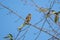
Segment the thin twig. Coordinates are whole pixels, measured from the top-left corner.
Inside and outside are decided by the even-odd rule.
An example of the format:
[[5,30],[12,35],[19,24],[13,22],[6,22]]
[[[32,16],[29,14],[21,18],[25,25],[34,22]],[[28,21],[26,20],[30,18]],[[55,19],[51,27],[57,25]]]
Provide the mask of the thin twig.
[[26,19],[23,18],[11,9],[4,5],[0,2],[0,5],[8,10],[20,18],[24,20]]
[[47,21],[47,22],[52,30],[53,31],[56,33],[56,32],[50,24],[48,20]]
[[32,26],[37,29],[42,31],[50,35],[51,36],[55,37],[55,38],[60,40],[60,38],[59,38],[54,35],[50,34],[50,32],[43,29],[41,30],[41,28],[31,24],[28,25]]
[[36,25],[43,21],[44,19],[44,18],[40,20],[33,25]]
[[55,3],[55,0],[52,2],[52,0],[49,8],[48,14],[50,14],[50,12]]
[[37,5],[34,1],[35,0],[31,0],[36,8],[41,12],[45,13],[46,12],[50,9],[47,8],[44,8],[40,6]]
[[[26,35],[26,33],[28,32],[29,26],[26,29],[23,29],[27,31],[21,36],[17,40],[21,39],[24,35]],[[26,29],[27,29],[27,30]]]
[[17,35],[15,39],[13,40],[16,40],[19,35],[21,32],[21,30],[20,30]]
[[41,33],[41,31],[43,28],[46,21],[46,19],[45,19],[42,26],[40,32],[39,30],[39,34],[36,36],[35,40],[37,40],[39,36]]

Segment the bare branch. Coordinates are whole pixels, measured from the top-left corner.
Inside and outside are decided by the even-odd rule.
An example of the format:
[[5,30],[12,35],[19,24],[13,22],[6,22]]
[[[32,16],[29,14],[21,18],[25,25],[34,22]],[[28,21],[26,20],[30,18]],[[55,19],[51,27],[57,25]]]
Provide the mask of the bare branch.
[[56,39],[60,40],[59,38],[54,35],[50,34],[50,31],[45,30],[43,29],[41,30],[41,28],[31,24],[28,25],[30,25],[39,30],[40,30],[50,35],[51,36],[55,37]]
[[24,20],[26,19],[23,18],[11,9],[7,7],[0,2],[0,5],[8,10],[20,18]]

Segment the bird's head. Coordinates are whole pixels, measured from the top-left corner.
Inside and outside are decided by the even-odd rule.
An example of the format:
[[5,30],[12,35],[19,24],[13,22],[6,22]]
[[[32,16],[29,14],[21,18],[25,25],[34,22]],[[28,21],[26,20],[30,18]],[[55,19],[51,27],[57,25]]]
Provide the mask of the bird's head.
[[59,14],[60,12],[60,11],[58,12]]
[[52,14],[55,14],[56,13],[55,10],[52,10]]
[[28,16],[31,16],[31,13],[29,13]]
[[31,13],[27,14],[30,15],[31,15]]

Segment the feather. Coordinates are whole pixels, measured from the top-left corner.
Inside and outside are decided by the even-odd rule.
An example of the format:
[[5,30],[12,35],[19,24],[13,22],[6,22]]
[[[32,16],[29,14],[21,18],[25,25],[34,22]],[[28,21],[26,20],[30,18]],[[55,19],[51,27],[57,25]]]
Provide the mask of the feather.
[[54,23],[57,23],[59,18],[57,13],[56,13],[54,21],[56,22]]

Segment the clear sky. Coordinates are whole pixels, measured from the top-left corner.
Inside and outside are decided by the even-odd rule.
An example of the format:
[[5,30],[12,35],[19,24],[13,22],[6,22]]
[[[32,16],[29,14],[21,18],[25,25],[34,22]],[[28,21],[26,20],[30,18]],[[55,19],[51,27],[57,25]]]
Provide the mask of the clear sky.
[[[0,2],[6,6],[11,9],[24,18],[26,18],[26,17],[30,12],[32,14],[32,18],[30,22],[32,24],[34,24],[43,18],[44,18],[44,16],[41,12],[37,11],[35,6],[33,4],[31,0],[26,0],[29,1],[25,3],[24,0],[0,0]],[[23,25],[24,20],[23,20],[17,16],[10,12],[8,12],[10,11],[4,8],[0,5],[0,40],[5,40],[3,37],[7,35],[9,33],[11,33],[14,37],[15,38],[18,32],[18,29],[17,29],[22,23]],[[34,40],[39,33],[39,32],[40,31],[35,28],[31,26],[30,27],[28,31],[25,36],[25,40]],[[49,8],[50,4],[50,1],[52,0],[34,0],[34,2],[40,6],[45,8]],[[51,37],[51,36],[43,32],[41,32],[41,33],[37,40],[46,40]],[[60,5],[59,7],[60,4],[57,3],[56,2],[52,8],[53,10],[58,11],[60,10]],[[44,28],[49,29],[49,26],[47,22],[46,22],[44,26]],[[40,28],[43,24],[43,21],[36,26],[40,26]],[[23,32],[24,34],[27,29],[25,31],[21,32],[22,33],[18,36],[22,36],[23,34]],[[53,26],[58,27],[56,25],[56,24],[53,24]],[[30,26],[26,26],[24,27],[28,27]],[[22,37],[21,40],[23,39]],[[8,14],[8,15],[7,16],[7,14]],[[16,20],[17,20],[17,21],[16,22]],[[51,22],[50,21],[50,23],[51,23]],[[51,24],[51,26],[52,26],[52,25]],[[53,28],[54,28],[55,27],[53,27]]]

